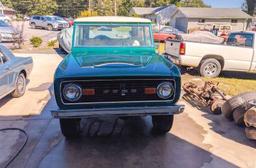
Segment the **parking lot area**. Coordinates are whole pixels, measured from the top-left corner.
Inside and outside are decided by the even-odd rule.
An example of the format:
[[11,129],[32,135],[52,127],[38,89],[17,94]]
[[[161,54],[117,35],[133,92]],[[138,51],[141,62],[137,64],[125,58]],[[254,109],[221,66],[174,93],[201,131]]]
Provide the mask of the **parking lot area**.
[[[24,23],[23,33],[23,37],[24,41],[21,52],[30,52],[35,49],[30,45],[30,39],[33,37],[38,37],[42,38],[43,42],[41,48],[47,48],[47,45],[48,41],[56,39],[58,31],[49,31],[45,29],[39,29],[41,28],[34,29],[33,30],[29,24],[29,21],[22,22],[20,21],[13,21],[12,24],[12,26],[16,29],[20,31],[22,30],[23,25]],[[14,46],[12,42],[3,42],[5,43],[1,43],[9,48],[14,48]]]
[[31,56],[34,61],[34,68],[32,72],[26,93],[22,99],[14,99],[7,97],[0,101],[0,128],[19,128],[25,130],[29,139],[19,155],[16,154],[26,141],[26,136],[21,132],[12,130],[0,132],[0,149],[1,153],[0,158],[0,165],[7,165],[12,158],[16,157],[14,161],[10,163],[9,167],[31,168],[38,167],[53,167],[89,167],[93,168],[104,167],[108,168],[119,167],[131,168],[138,167],[142,168],[155,167],[167,168],[174,167],[191,167],[195,168],[202,167],[256,167],[256,143],[247,139],[244,134],[244,128],[237,126],[222,116],[216,116],[206,110],[198,109],[194,107],[183,99],[178,103],[186,105],[185,113],[175,116],[173,129],[166,136],[157,136],[151,133],[152,124],[151,117],[134,117],[126,120],[112,117],[95,119],[82,120],[82,137],[76,140],[66,140],[61,134],[58,120],[51,117],[50,111],[57,108],[52,92],[52,86],[54,71],[58,64],[62,60],[62,56],[55,54],[20,54],[20,56]]

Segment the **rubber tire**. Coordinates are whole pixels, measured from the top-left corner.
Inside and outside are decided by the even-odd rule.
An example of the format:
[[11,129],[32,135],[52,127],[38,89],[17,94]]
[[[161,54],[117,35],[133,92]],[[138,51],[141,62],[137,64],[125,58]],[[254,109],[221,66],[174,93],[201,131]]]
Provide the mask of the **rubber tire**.
[[[24,95],[26,90],[26,86],[27,82],[26,84],[26,78],[24,74],[25,73],[21,73],[17,76],[15,84],[15,89],[11,94],[12,97],[14,98],[18,98]],[[21,77],[24,79],[25,84],[24,88],[25,86],[24,92],[20,92],[17,87],[19,86],[17,86],[18,78]]]
[[244,126],[245,125],[244,122],[244,115],[246,111],[244,108],[237,108],[233,111],[232,115],[235,123],[239,126]]
[[49,31],[53,31],[53,26],[49,24],[48,26],[47,24],[47,30]]
[[246,106],[244,107],[248,106],[248,102],[254,100],[256,100],[256,92],[245,92],[247,93],[243,93],[239,95],[233,97],[225,102],[221,108],[221,110],[225,117],[231,120],[233,120],[233,112],[236,108],[240,108],[242,106]]
[[[218,77],[222,70],[222,67],[220,63],[217,59],[211,58],[207,58],[209,59],[202,60],[202,61],[199,67],[199,71],[201,76],[206,77],[212,77],[210,78]],[[207,64],[210,64],[208,63],[212,63],[216,65],[217,67],[217,69],[216,74],[215,72],[212,76],[211,74],[210,76],[205,73],[204,69]]]
[[171,129],[173,124],[174,116],[172,115],[166,115],[164,116],[152,116],[153,129],[153,133],[160,135],[162,135],[168,133]]
[[70,139],[78,138],[80,136],[81,126],[80,128],[80,123],[81,119],[59,119],[60,123],[60,126],[62,133],[63,134],[65,138]]
[[35,23],[31,23],[31,25],[30,25],[32,29],[36,29],[36,24]]

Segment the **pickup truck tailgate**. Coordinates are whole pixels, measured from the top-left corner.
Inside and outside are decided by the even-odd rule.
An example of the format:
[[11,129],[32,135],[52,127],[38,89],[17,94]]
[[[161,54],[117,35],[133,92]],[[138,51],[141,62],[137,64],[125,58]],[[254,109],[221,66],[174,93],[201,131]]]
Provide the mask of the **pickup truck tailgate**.
[[166,42],[165,53],[172,56],[179,57],[180,53],[180,41],[174,40],[167,40]]

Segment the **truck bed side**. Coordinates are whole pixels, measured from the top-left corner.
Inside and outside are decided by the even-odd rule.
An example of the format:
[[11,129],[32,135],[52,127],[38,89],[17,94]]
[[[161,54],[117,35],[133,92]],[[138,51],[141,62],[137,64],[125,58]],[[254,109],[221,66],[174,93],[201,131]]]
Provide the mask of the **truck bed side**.
[[[245,47],[229,46],[221,44],[216,44],[202,43],[196,42],[180,41],[176,41],[170,40],[166,42],[166,54],[177,58],[180,60],[180,64],[184,66],[198,67],[203,59],[210,57],[215,58],[219,60],[223,66],[223,70],[249,70],[250,68],[251,59],[253,55],[254,51],[254,49],[249,47]],[[185,43],[185,54],[180,56],[179,52],[179,48],[181,43]]]

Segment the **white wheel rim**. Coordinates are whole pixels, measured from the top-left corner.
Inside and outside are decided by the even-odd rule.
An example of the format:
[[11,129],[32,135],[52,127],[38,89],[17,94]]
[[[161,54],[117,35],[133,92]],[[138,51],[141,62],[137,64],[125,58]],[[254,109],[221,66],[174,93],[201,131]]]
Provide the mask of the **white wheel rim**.
[[216,64],[212,63],[208,63],[205,67],[204,70],[206,75],[211,76],[215,74],[217,72],[218,68]]
[[17,80],[17,89],[19,93],[24,93],[25,91],[25,82],[26,82],[24,77],[21,75],[20,74]]

